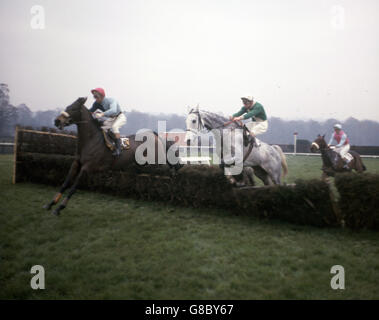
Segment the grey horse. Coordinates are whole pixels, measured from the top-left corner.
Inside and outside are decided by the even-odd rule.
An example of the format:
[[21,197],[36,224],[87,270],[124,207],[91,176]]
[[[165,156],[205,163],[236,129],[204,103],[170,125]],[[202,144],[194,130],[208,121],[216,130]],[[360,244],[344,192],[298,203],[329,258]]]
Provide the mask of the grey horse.
[[[189,110],[186,120],[186,140],[193,141],[203,130],[211,131],[214,136],[224,137],[221,144],[220,139],[216,139],[216,152],[224,158],[223,163],[229,164],[234,163],[238,163],[242,164],[244,170],[253,168],[255,175],[262,180],[265,185],[281,184],[281,178],[288,173],[288,168],[285,156],[279,145],[270,145],[261,141],[260,146],[253,145],[253,147],[250,146],[251,142],[248,144],[244,144],[244,138],[242,134],[233,134],[238,130],[242,133],[241,127],[238,123],[230,121],[222,115],[202,110],[197,107]],[[236,184],[233,174],[227,171],[227,165],[225,173],[229,176],[231,183]],[[225,140],[230,142],[229,148]],[[225,147],[231,151],[225,152]],[[242,152],[236,152],[239,148]]]

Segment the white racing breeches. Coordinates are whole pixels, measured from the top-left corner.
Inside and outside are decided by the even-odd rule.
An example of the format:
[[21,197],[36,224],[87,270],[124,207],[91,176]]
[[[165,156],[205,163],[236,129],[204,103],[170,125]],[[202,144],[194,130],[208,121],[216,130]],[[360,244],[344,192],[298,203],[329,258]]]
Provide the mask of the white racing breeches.
[[252,121],[245,124],[252,134],[256,136],[257,135],[265,133],[268,129],[268,122],[267,120],[263,120],[257,119],[257,121]]
[[342,159],[346,160],[348,162],[352,160],[352,156],[348,153],[350,149],[350,145],[348,144],[347,144],[340,147],[335,147],[334,150],[336,152],[342,157]]
[[120,133],[119,129],[124,125],[125,125],[127,120],[125,115],[123,114],[125,113],[122,113],[116,117],[110,117],[106,120],[105,120],[103,124],[102,129],[106,131],[109,129],[113,129],[111,130],[115,133]]

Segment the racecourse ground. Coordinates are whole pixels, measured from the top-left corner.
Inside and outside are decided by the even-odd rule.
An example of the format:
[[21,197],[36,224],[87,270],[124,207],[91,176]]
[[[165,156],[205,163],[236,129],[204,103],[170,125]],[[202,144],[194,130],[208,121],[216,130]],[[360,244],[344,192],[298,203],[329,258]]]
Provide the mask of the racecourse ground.
[[[162,203],[141,201],[82,191],[78,192],[58,219],[42,209],[42,205],[54,195],[56,188],[28,183],[11,185],[12,157],[1,155],[0,160],[0,299],[74,299],[78,298],[91,299],[114,298],[131,299],[230,299],[319,298],[324,299],[379,298],[379,233],[364,231],[356,233],[349,230],[328,228],[322,229],[232,215],[226,211],[206,209],[181,208]],[[285,180],[291,184],[296,178],[320,178],[321,159],[317,157],[288,156],[290,174]],[[34,291],[30,287],[30,268],[34,265],[43,265],[46,273],[46,289]],[[345,290],[332,290],[330,286],[330,267],[338,264],[345,268]],[[379,173],[379,159],[363,159],[369,171]]]

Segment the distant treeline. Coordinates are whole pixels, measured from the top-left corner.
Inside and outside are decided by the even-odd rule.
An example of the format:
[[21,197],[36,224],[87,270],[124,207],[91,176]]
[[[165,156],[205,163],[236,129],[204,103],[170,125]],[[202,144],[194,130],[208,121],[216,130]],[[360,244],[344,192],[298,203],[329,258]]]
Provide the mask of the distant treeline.
[[[379,145],[379,122],[364,120],[361,121],[354,118],[349,118],[343,122],[333,119],[329,119],[322,122],[311,120],[306,121],[300,120],[295,120],[289,121],[274,117],[269,118],[269,128],[268,132],[260,137],[263,141],[273,144],[293,144],[293,133],[298,131],[298,138],[306,140],[313,141],[318,134],[325,134],[328,141],[333,130],[333,125],[338,122],[342,124],[344,130],[348,135],[352,145],[356,145],[375,146]],[[61,110],[56,109],[32,112],[25,104],[14,106],[9,103],[9,90],[7,84],[0,84],[0,137],[13,136],[14,130],[16,124],[35,127],[54,127],[53,120]],[[166,130],[179,129],[185,130],[185,116],[174,114],[150,114],[133,110],[127,113],[127,124],[120,132],[124,134],[132,134],[143,128],[158,130],[158,121],[166,120]],[[71,131],[76,129],[72,126]]]

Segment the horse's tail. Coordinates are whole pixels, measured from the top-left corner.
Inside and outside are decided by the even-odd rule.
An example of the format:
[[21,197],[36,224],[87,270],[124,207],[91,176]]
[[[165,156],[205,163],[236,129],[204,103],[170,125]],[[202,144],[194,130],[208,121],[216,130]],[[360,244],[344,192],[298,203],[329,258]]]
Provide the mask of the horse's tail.
[[288,167],[285,155],[282,150],[280,146],[276,145],[273,145],[273,146],[279,153],[281,160],[281,164],[283,171],[283,177],[285,177],[288,173]]

